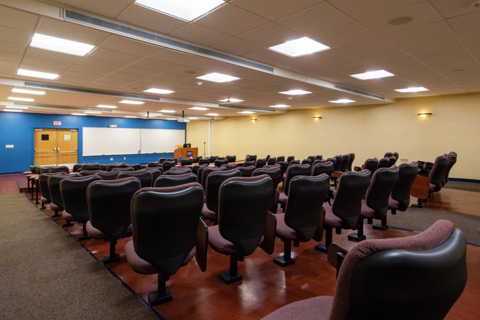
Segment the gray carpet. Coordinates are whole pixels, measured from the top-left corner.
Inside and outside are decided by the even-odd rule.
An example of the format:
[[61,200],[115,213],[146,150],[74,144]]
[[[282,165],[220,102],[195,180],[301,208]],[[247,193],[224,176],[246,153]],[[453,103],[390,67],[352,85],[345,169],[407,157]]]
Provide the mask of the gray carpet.
[[466,214],[422,208],[413,208],[409,207],[405,212],[399,212],[395,215],[388,213],[388,226],[415,231],[422,231],[426,229],[439,219],[444,219],[452,221],[454,223],[455,227],[461,229],[466,235],[468,243],[480,245],[480,216],[475,216]]
[[9,194],[0,196],[0,319],[159,319],[156,315],[128,290],[59,226],[30,202],[23,194]]

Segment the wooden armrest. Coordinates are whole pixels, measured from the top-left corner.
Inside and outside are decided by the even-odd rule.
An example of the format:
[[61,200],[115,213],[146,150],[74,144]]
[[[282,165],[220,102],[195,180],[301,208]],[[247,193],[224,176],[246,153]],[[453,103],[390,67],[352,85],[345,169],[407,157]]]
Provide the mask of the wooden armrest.
[[328,261],[332,266],[336,268],[337,272],[337,276],[339,271],[345,257],[348,252],[348,250],[347,250],[338,244],[334,242],[332,242],[329,247],[328,250],[327,257]]
[[333,178],[340,178],[343,174],[343,172],[338,171],[334,171],[332,175]]
[[275,236],[276,225],[277,221],[275,216],[272,212],[267,212],[266,222],[266,226],[264,236],[263,242],[259,245],[267,254],[271,254],[274,252]]
[[430,182],[429,178],[422,176],[417,176],[414,181],[411,188],[410,192],[411,196],[421,199],[427,199],[429,194],[429,190]]
[[197,236],[196,249],[195,258],[199,267],[202,272],[206,271],[207,260],[208,238],[208,228],[204,221],[200,217],[197,227]]

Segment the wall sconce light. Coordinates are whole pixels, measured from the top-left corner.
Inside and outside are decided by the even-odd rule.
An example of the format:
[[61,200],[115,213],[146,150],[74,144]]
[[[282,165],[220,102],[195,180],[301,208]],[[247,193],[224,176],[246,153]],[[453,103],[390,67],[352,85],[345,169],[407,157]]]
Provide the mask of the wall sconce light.
[[432,113],[421,112],[421,113],[416,114],[422,119],[425,119],[432,115]]
[[251,122],[254,123],[257,121],[257,118],[251,118]]
[[317,121],[323,118],[320,116],[314,116],[313,119]]

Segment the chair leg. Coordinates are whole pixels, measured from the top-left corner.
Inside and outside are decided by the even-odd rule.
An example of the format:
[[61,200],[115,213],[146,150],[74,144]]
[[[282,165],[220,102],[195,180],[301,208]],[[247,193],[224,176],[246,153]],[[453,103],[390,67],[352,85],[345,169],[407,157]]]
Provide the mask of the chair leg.
[[336,234],[340,235],[342,232],[342,228],[340,227],[336,227],[335,230],[336,230]]
[[61,216],[58,212],[58,210],[53,211],[55,212],[53,216],[51,216],[51,218],[60,217]]
[[328,248],[330,245],[332,241],[332,227],[326,226],[325,227],[325,232],[326,230],[325,239],[325,243],[321,243],[315,246],[316,249],[323,252],[328,252]]
[[230,284],[234,282],[241,281],[242,279],[242,275],[238,273],[238,255],[232,254],[234,255],[230,255],[230,270],[224,272],[219,275],[222,280],[227,284]]
[[158,290],[154,291],[148,293],[148,300],[151,305],[154,306],[167,302],[171,301],[173,300],[173,296],[171,295],[170,291],[166,285],[166,281],[168,281],[169,277],[158,274]]
[[359,222],[357,228],[357,232],[349,234],[348,236],[348,240],[353,241],[362,241],[366,239],[366,237],[364,234],[364,232],[363,219],[359,219]]
[[372,227],[373,229],[380,230],[385,230],[389,228],[389,226],[387,224],[387,216],[386,216],[382,219],[381,220],[381,224],[373,224]]
[[412,204],[411,207],[422,208],[423,208],[422,201],[424,201],[425,200],[426,202],[426,199],[422,199],[418,198],[417,203],[418,204]]
[[61,226],[64,227],[69,227],[74,225],[75,224],[71,221],[67,221]]
[[373,224],[373,219],[371,218],[367,218],[367,223],[369,224]]
[[83,223],[82,230],[83,230],[83,234],[82,235],[79,239],[80,241],[85,240],[91,239],[88,235],[86,228],[86,223]]
[[120,255],[114,251],[116,246],[117,240],[110,240],[110,255],[108,256],[104,256],[103,261],[104,264],[107,264],[116,262],[120,260]]
[[291,258],[291,241],[286,239],[282,240],[284,243],[284,254],[281,256],[277,257],[273,259],[275,264],[285,267],[291,265],[295,263],[295,260]]

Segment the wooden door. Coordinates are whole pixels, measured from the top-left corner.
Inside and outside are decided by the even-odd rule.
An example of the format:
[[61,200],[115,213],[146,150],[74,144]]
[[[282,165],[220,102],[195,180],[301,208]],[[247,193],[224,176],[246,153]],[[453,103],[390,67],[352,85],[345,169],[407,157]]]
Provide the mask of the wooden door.
[[34,146],[35,150],[34,155],[34,165],[56,165],[58,160],[57,153],[57,145],[58,129],[35,129],[34,134]]
[[78,158],[77,149],[77,145],[78,133],[77,129],[58,129],[58,164],[60,165],[73,164],[77,163]]
[[78,147],[78,129],[45,129],[37,128],[34,132],[34,146],[35,150],[34,155],[34,165],[64,165],[77,163],[78,159],[77,147]]

